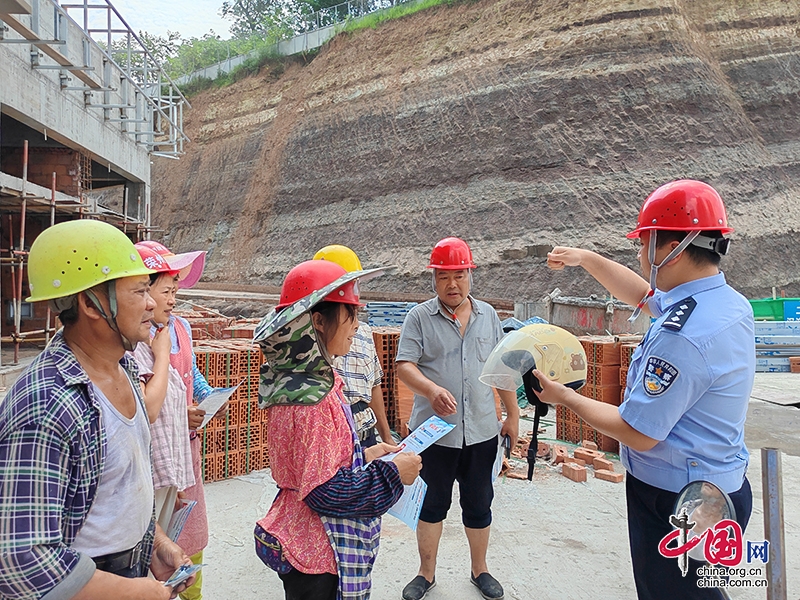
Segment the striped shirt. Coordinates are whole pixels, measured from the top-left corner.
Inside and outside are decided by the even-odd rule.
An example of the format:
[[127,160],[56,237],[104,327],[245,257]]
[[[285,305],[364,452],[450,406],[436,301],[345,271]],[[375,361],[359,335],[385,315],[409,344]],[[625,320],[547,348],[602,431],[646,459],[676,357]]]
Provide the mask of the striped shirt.
[[[88,376],[66,344],[61,330],[13,385],[0,405],[0,598],[16,599],[47,597],[70,598],[89,582],[95,571],[95,565],[89,556],[77,552],[70,547],[83,523],[95,498],[106,455],[106,434]],[[132,382],[137,401],[143,405],[135,363],[131,357],[124,355],[120,362]],[[145,540],[143,561],[149,565],[152,543],[152,528]]]
[[352,405],[360,401],[370,403],[372,399],[372,389],[382,383],[383,371],[374,344],[371,328],[366,323],[360,323],[349,352],[345,355],[334,359],[333,367],[345,382],[344,393],[347,402]]

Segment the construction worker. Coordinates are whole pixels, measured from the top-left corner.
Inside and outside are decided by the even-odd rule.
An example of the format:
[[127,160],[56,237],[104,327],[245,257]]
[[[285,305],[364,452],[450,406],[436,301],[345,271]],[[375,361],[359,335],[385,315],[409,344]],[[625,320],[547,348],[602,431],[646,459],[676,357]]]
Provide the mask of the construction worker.
[[[148,341],[154,303],[148,292],[150,272],[129,239],[115,227],[96,221],[84,220],[61,223],[45,230],[32,244],[29,257],[30,302],[48,301],[64,326],[10,389],[0,408],[0,488],[0,597],[17,598],[160,599],[174,597],[184,586],[172,590],[161,583],[189,559],[155,522],[149,424],[133,359],[125,353],[141,341]],[[146,576],[149,569],[155,579]]]
[[[372,568],[379,548],[380,518],[401,497],[405,486],[414,482],[420,471],[420,458],[384,441],[363,451],[359,443],[350,407],[343,393],[343,382],[331,365],[331,357],[347,355],[357,327],[358,279],[380,273],[380,269],[347,273],[342,267],[329,261],[309,260],[291,268],[283,283],[277,312],[266,316],[255,331],[254,341],[259,344],[266,360],[260,376],[259,406],[269,411],[267,431],[271,471],[280,490],[265,517],[258,521],[254,531],[256,551],[259,558],[282,579],[286,600],[365,600],[370,597]],[[374,460],[393,452],[399,452],[390,460]]]
[[[151,277],[151,295],[155,301],[154,322],[168,330],[168,339],[162,352],[158,352],[155,344],[139,343],[133,353],[145,391],[145,400],[149,411],[157,416],[151,426],[153,453],[153,469],[157,519],[166,529],[178,499],[196,502],[176,542],[191,558],[193,564],[201,564],[209,537],[207,512],[202,477],[202,457],[201,440],[196,430],[203,420],[206,412],[196,406],[214,390],[196,367],[190,323],[173,313],[178,288],[190,288],[202,275],[205,257],[204,250],[175,254],[162,244],[154,241],[143,241],[135,245],[147,266],[153,253],[165,263]],[[181,600],[202,600],[202,572],[198,572],[193,585],[180,594]],[[160,337],[154,327],[150,330],[154,340]],[[227,410],[226,403],[219,412]]]
[[616,297],[649,314],[656,318],[631,359],[623,404],[619,407],[591,400],[536,373],[544,391],[539,394],[544,402],[562,404],[574,411],[593,428],[622,442],[620,458],[627,471],[626,486],[629,536],[636,587],[640,600],[722,598],[719,589],[697,587],[699,564],[692,559],[688,574],[684,578],[676,560],[660,556],[658,542],[672,530],[670,519],[678,492],[691,481],[709,481],[730,495],[739,524],[744,531],[752,511],[752,494],[746,475],[749,455],[744,442],[744,425],[755,369],[753,312],[747,300],[727,284],[719,267],[721,256],[727,253],[730,233],[724,204],[715,189],[699,181],[681,179],[658,188],[643,202],[636,227],[627,237],[641,241],[638,256],[643,274],[649,277],[649,282],[626,267],[587,250],[557,246],[548,256],[549,267],[581,266]]
[[[350,404],[361,444],[365,448],[377,444],[376,427],[382,441],[393,443],[386,413],[381,386],[383,375],[383,371],[375,347],[371,329],[367,323],[359,322],[350,350],[346,355],[334,359],[333,366],[345,382],[344,394]],[[343,245],[329,245],[319,250],[314,256],[314,260],[326,260],[337,264],[349,272],[362,270],[361,262],[353,250]]]
[[503,598],[503,586],[489,574],[486,560],[492,516],[491,507],[493,496],[492,470],[498,451],[498,433],[509,436],[512,448],[516,444],[519,427],[519,411],[515,392],[498,390],[508,416],[500,429],[492,389],[478,381],[483,365],[494,347],[504,335],[498,315],[490,305],[471,297],[472,269],[476,268],[469,245],[459,238],[449,237],[439,241],[433,248],[427,268],[431,269],[435,297],[414,307],[407,316],[402,327],[396,360],[399,378],[414,392],[414,404],[408,427],[414,429],[435,414],[455,425],[454,429],[422,453],[423,466],[421,475],[428,486],[419,518],[417,536],[420,564],[418,575],[402,590],[404,600],[421,600],[434,585],[438,547],[447,513],[450,508],[454,481],[459,483],[462,518],[470,548],[471,566],[470,580],[487,600]]

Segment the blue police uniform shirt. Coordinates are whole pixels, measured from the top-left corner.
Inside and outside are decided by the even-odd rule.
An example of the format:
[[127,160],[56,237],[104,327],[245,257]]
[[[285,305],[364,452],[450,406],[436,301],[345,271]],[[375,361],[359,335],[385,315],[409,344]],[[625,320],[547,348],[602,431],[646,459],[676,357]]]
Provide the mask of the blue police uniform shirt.
[[667,292],[657,291],[648,304],[653,314],[659,315],[632,356],[624,401],[619,408],[620,416],[636,430],[659,441],[650,451],[639,452],[622,445],[620,457],[626,470],[641,481],[662,489],[677,492],[690,481],[709,480],[727,493],[736,492],[742,485],[749,459],[744,440],[744,426],[755,370],[754,318],[749,302],[726,283],[724,275],[720,274],[686,283]]

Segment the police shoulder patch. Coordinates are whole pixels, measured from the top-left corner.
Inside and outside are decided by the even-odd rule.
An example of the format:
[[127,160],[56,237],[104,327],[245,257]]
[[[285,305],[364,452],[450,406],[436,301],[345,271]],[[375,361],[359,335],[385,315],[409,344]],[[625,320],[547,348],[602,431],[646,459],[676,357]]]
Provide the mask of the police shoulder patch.
[[673,308],[667,316],[662,325],[662,327],[675,331],[680,331],[695,308],[697,303],[692,297],[688,297],[677,304],[675,308]]
[[657,396],[666,392],[678,377],[680,373],[676,367],[664,359],[656,356],[648,357],[643,376],[643,386],[646,393],[651,396]]

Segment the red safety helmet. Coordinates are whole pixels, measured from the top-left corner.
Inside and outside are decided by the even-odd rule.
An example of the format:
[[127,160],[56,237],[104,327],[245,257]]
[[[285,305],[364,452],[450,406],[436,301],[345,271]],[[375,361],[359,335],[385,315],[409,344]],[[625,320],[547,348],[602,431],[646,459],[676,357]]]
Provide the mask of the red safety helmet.
[[643,230],[702,231],[720,231],[723,235],[732,232],[733,228],[728,227],[726,211],[722,200],[716,190],[708,184],[695,180],[678,180],[661,186],[649,195],[641,207],[635,230],[627,234],[627,238],[639,238]]
[[447,270],[459,270],[476,268],[473,258],[471,250],[466,242],[459,238],[455,237],[448,237],[437,242],[432,251],[430,259],[430,264],[425,268]]
[[136,243],[135,247],[142,259],[146,267],[157,273],[173,273],[177,276],[177,271],[174,271],[163,256],[151,248],[137,244]]
[[[323,260],[310,260],[299,264],[290,270],[286,276],[282,285],[279,305],[276,306],[276,310],[282,309],[318,290],[332,283],[347,273],[345,269],[334,262]],[[360,306],[357,280],[352,280],[330,293],[323,301],[329,301]]]

